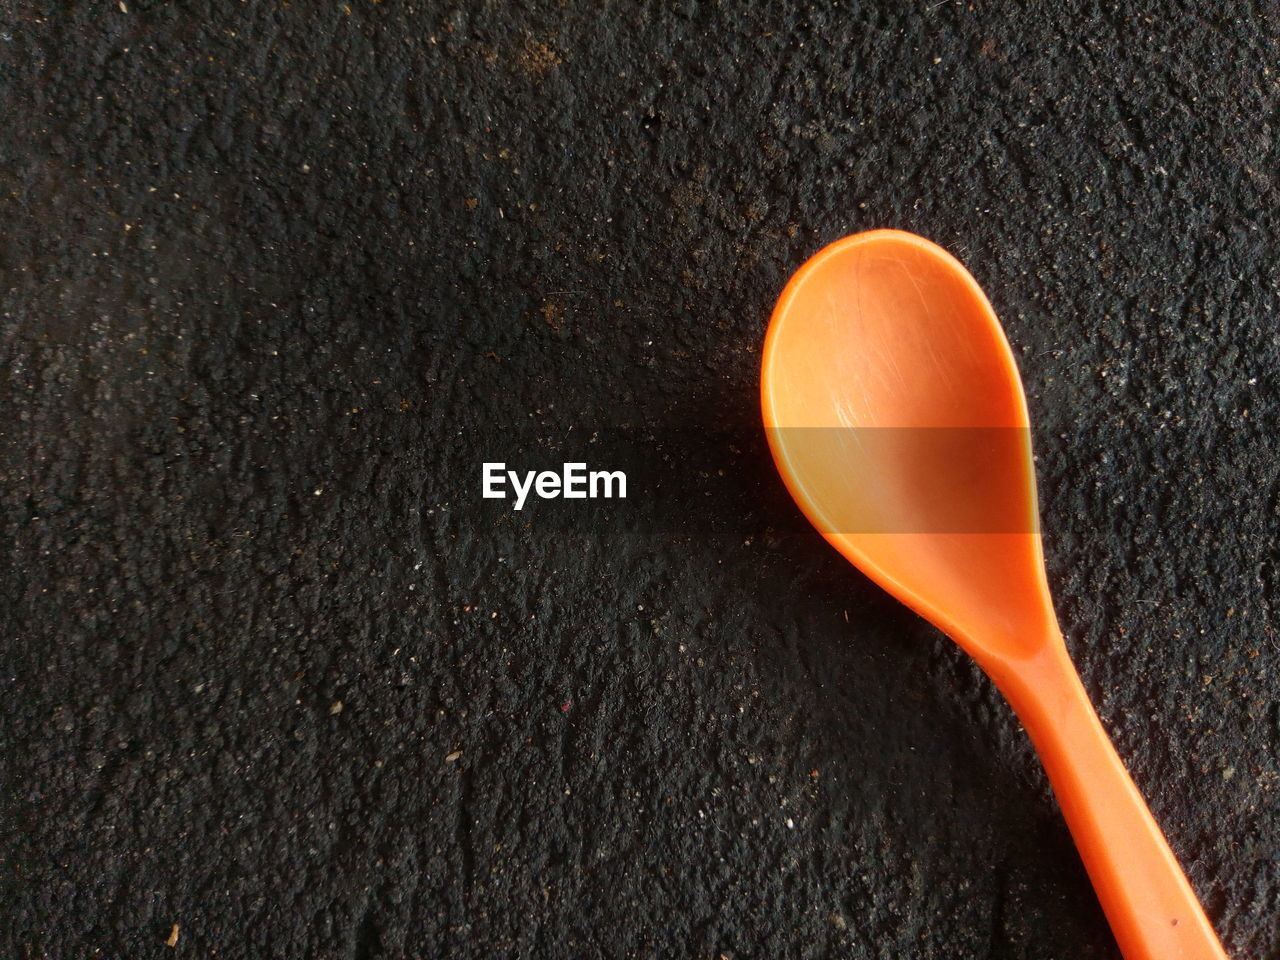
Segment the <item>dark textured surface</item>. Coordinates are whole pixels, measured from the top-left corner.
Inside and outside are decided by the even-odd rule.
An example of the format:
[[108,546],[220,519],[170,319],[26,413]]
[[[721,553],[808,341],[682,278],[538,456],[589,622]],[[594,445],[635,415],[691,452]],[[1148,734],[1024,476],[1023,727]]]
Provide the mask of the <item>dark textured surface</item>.
[[1252,3],[1233,20],[1196,3],[1127,13],[1015,13],[979,3],[698,4],[125,3],[5,4],[0,25],[0,432],[3,796],[0,955],[18,958],[743,957],[1114,958],[1116,951],[1033,754],[1004,704],[961,653],[805,535],[760,446],[741,449],[683,535],[607,535],[536,522],[496,524],[477,507],[480,449],[515,427],[529,440],[596,428],[754,432],[758,352],[768,312],[787,275],[825,241],[886,224],[926,234],[961,256],[989,292],[1019,354],[1034,414],[1051,583],[1083,679],[1235,958],[1280,958],[1280,641],[1277,634],[1277,40],[1280,24]]

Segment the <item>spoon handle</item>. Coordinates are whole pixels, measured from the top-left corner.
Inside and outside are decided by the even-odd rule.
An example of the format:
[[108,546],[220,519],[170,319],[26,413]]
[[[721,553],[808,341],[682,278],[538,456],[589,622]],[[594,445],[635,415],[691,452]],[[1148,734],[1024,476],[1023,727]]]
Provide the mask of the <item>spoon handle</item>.
[[1054,642],[1039,657],[998,680],[1033,741],[1125,960],[1226,960],[1226,954],[1161,831],[1113,747],[1061,642]]

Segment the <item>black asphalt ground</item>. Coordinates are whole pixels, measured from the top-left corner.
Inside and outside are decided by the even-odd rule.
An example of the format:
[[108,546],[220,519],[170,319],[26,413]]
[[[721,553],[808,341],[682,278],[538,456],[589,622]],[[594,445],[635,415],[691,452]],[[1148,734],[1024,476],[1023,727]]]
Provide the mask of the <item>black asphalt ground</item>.
[[[1033,753],[1003,700],[950,642],[869,584],[799,522],[758,437],[757,362],[769,310],[788,275],[823,244],[859,229],[891,225],[927,235],[961,257],[989,293],[1019,357],[1032,407],[1049,571],[1067,641],[1103,717],[1235,960],[1280,958],[1280,570],[1277,558],[1279,15],[1271,3],[1215,4],[770,3],[82,2],[0,5],[0,798],[0,956],[22,960],[493,958],[1114,958],[1118,954]],[[520,516],[480,498],[480,463],[495,451],[523,469],[559,465],[559,442],[598,434],[618,449],[666,449],[695,496],[655,523],[641,489],[599,524],[551,502]]]

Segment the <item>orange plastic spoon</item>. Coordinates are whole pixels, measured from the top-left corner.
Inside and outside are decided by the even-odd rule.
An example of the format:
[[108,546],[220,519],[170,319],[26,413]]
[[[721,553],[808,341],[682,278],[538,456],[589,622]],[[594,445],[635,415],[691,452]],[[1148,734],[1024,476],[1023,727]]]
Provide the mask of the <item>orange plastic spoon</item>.
[[802,510],[831,544],[869,577],[952,637],[981,664],[1021,719],[1040,756],[1125,960],[1212,960],[1226,956],[1182,870],[1101,726],[1063,644],[1044,574],[1027,408],[1014,358],[990,303],[963,265],[939,247],[910,233],[880,229],[845,238],[821,250],[794,275],[775,308],[766,339],[762,375],[763,417],[777,467]]

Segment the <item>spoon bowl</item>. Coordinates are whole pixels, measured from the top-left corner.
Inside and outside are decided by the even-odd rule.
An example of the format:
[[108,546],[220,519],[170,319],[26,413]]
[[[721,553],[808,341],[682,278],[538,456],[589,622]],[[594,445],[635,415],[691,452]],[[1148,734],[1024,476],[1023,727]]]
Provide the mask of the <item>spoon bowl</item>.
[[896,230],[878,230],[845,238],[817,253],[789,281],[775,309],[764,346],[761,397],[764,423],[775,462],[789,490],[809,520],[840,553],[882,587],[948,634],[977,660],[1010,702],[1032,737],[1125,960],[1225,960],[1225,954],[1177,861],[1099,722],[1063,644],[1044,571],[1027,406],[1013,352],[981,287],[955,258],[926,239]]
[[762,399],[765,423],[778,467],[800,507],[837,550],[888,591],[941,628],[982,661],[1023,655],[1052,635],[1053,612],[1043,571],[1027,408],[1012,353],[993,310],[976,282],[946,251],[919,237],[897,231],[876,231],[850,237],[822,250],[789,282],[776,309],[765,344]]

